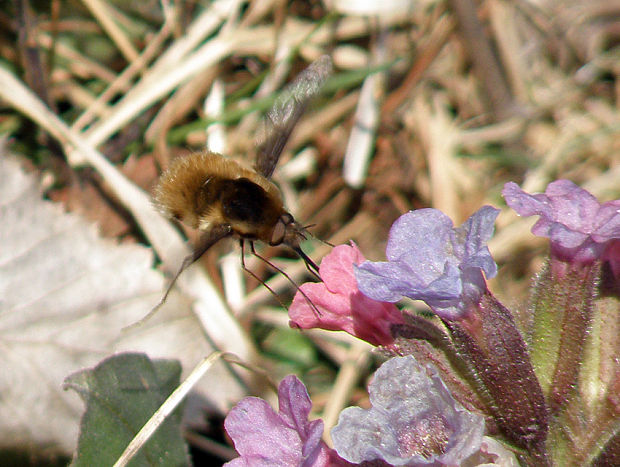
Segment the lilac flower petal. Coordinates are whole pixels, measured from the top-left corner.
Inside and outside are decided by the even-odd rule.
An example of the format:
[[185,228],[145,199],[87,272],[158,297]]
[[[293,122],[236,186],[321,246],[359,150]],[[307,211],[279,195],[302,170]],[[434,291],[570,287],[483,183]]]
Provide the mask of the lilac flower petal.
[[305,430],[308,423],[308,416],[311,410],[312,403],[305,387],[301,381],[293,375],[289,375],[280,382],[278,393],[279,412],[281,418],[285,421],[287,425],[294,429],[302,436],[302,440],[304,440]]
[[226,467],[293,465],[304,467],[322,467],[346,465],[346,461],[342,460],[322,441],[323,425],[322,420],[307,421],[312,405],[305,386],[295,375],[289,375],[280,384],[278,393],[279,403],[279,413],[277,413],[262,399],[251,397],[245,398],[230,411],[225,420],[226,431],[232,439],[240,457],[226,464]]
[[420,366],[413,356],[391,358],[378,369],[369,387],[369,391],[372,408],[365,410],[355,407],[346,409],[341,413],[338,424],[331,432],[335,447],[340,456],[352,462],[359,463],[366,461],[382,460],[392,465],[420,466],[441,464],[450,465],[459,465],[461,461],[479,449],[484,429],[484,419],[479,415],[468,412],[454,400],[434,369]]
[[316,450],[323,444],[322,439],[324,429],[324,425],[322,420],[318,419],[308,423],[306,429],[306,436],[305,441],[302,448],[302,456],[305,458],[311,457]]
[[532,229],[533,234],[550,238],[552,256],[564,261],[591,262],[601,257],[608,242],[620,238],[620,199],[600,204],[593,195],[568,180],[559,180],[549,184],[544,194],[528,194],[512,182],[505,185],[503,192],[507,204],[522,216],[539,215],[540,217]]
[[390,230],[388,244],[386,250],[386,258],[391,262],[402,262],[408,265],[415,271],[417,265],[421,262],[425,262],[429,268],[443,270],[446,254],[443,247],[449,237],[453,224],[449,217],[435,209],[420,209],[415,211],[411,211],[401,216],[395,221]]
[[395,302],[404,297],[422,300],[444,318],[453,319],[463,313],[486,289],[483,271],[488,279],[496,274],[497,268],[486,245],[493,232],[493,224],[500,210],[485,205],[462,226],[454,230],[451,219],[436,209],[422,209],[404,214],[392,226],[386,250],[387,262],[364,262],[354,270],[360,291],[369,297],[379,301]]
[[[375,263],[367,261],[354,269],[360,291],[365,295],[375,300],[387,302],[395,302],[406,296],[414,299],[451,300],[459,296],[461,289],[458,281],[459,273],[453,266],[446,264],[443,275],[436,277],[431,277],[428,282],[408,270],[407,266],[401,263],[383,262]],[[401,280],[405,277],[409,280]]]
[[264,400],[254,397],[248,397],[239,402],[229,413],[225,420],[225,429],[234,441],[235,448],[240,455],[252,461],[252,465],[272,465],[274,459],[284,462],[296,463],[302,448],[302,444],[297,433],[292,429],[283,424],[279,416]]
[[460,269],[471,268],[481,269],[487,278],[493,278],[497,273],[497,265],[493,260],[486,244],[492,237],[494,230],[494,223],[500,211],[490,206],[484,206],[475,213],[460,227],[454,230],[457,238],[464,237],[464,242],[457,242],[457,245],[463,245],[464,250],[463,255],[465,259]]
[[357,280],[359,290],[368,297],[374,300],[388,302],[396,302],[402,298],[406,292],[411,287],[409,281],[399,279],[407,276],[402,272],[408,269],[399,263],[379,262],[376,263],[367,261],[358,266],[354,266],[354,274]]
[[599,221],[599,226],[596,232],[592,236],[595,241],[600,242],[604,242],[611,238],[620,238],[620,200],[614,200],[602,204],[602,205],[598,213]]

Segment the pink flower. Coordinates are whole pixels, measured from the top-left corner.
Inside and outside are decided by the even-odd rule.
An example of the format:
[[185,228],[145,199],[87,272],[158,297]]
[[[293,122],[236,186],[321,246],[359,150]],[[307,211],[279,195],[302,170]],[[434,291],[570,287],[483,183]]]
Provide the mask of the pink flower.
[[303,329],[318,328],[329,330],[341,330],[377,346],[386,346],[392,344],[394,340],[391,331],[391,326],[405,322],[401,313],[393,303],[379,302],[367,297],[360,292],[354,275],[353,266],[363,263],[365,259],[354,243],[350,245],[338,245],[322,261],[319,270],[323,283],[304,283],[300,288],[316,308],[298,291],[289,310],[290,326]]
[[519,214],[524,216],[539,215],[539,219],[531,230],[536,235],[550,238],[552,256],[563,261],[587,264],[601,258],[609,242],[620,237],[620,200],[609,201],[601,204],[593,195],[568,180],[559,180],[549,184],[544,194],[540,193],[531,195],[523,191],[514,182],[507,183],[502,192],[507,204]]
[[308,417],[312,404],[304,385],[295,375],[289,375],[280,382],[278,393],[279,410],[278,414],[262,399],[255,397],[247,397],[237,404],[228,414],[225,420],[225,429],[234,442],[235,448],[241,456],[225,464],[226,467],[265,467],[279,465],[293,465],[303,467],[316,467],[343,466],[349,465],[322,441],[323,422],[319,420],[309,421]]

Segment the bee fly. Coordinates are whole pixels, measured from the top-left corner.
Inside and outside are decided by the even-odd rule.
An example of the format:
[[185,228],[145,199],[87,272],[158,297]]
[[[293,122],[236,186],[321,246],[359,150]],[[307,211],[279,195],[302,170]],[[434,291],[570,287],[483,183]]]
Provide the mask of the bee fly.
[[161,176],[155,190],[155,201],[164,214],[200,231],[201,235],[191,254],[187,256],[173,278],[157,308],[163,303],[180,274],[207,251],[213,245],[225,237],[237,237],[241,243],[243,268],[255,277],[245,266],[243,259],[243,248],[245,240],[249,242],[253,253],[261,259],[266,260],[255,253],[253,241],[261,241],[270,245],[286,245],[296,252],[303,260],[310,271],[318,276],[318,266],[300,249],[300,241],[305,238],[305,230],[284,207],[280,192],[270,178],[287,141],[310,99],[317,94],[332,68],[331,59],[326,55],[314,62],[300,74],[277,101],[267,115],[267,125],[270,131],[264,142],[259,146],[254,167],[247,166],[240,162],[209,151],[177,158]]

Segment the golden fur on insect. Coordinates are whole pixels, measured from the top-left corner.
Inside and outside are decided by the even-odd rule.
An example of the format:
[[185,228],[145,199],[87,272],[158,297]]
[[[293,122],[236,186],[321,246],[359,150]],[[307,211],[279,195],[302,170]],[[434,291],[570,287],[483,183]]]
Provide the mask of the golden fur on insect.
[[253,169],[236,160],[227,158],[219,154],[207,151],[176,158],[162,175],[155,189],[155,199],[158,206],[163,213],[169,217],[179,220],[191,227],[206,230],[215,225],[227,223],[232,223],[235,231],[242,236],[247,233],[249,237],[255,236],[259,238],[270,235],[271,232],[257,232],[251,235],[258,227],[239,220],[233,221],[225,215],[220,198],[210,197],[208,201],[203,199],[209,183],[217,181],[246,179],[260,187],[265,192],[269,208],[265,215],[269,215],[273,210],[273,216],[279,217],[284,210],[278,189],[272,182],[259,174]]

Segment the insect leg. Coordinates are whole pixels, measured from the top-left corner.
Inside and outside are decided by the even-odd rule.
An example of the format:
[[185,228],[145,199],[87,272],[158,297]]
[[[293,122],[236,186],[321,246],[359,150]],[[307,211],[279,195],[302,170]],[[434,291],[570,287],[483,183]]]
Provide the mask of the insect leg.
[[[258,254],[255,250],[253,242],[250,242],[251,250],[252,254],[264,262],[272,268],[284,276],[296,289],[302,295],[318,316],[322,316],[321,312],[320,312],[316,306],[310,299],[306,294],[283,270],[272,263],[265,258]],[[316,267],[310,258],[307,257],[309,262],[313,264]],[[266,287],[270,290],[265,283],[261,281]],[[282,302],[278,298],[278,301]],[[301,253],[305,256],[303,252]]]
[[[245,263],[244,254],[244,246],[245,242],[244,239],[240,239],[241,255],[241,261],[242,269],[245,271],[261,284],[273,295],[283,308],[287,308],[280,298],[278,294],[271,288],[261,279],[252,271],[246,267]],[[249,241],[251,247],[251,251],[254,252],[254,245],[252,241]]]
[[134,325],[136,325],[140,324],[149,318],[163,305],[181,273],[202,256],[207,250],[221,239],[231,234],[232,230],[230,225],[217,225],[202,235],[199,239],[192,252],[184,258],[180,267],[173,277],[159,303],[143,318]]

